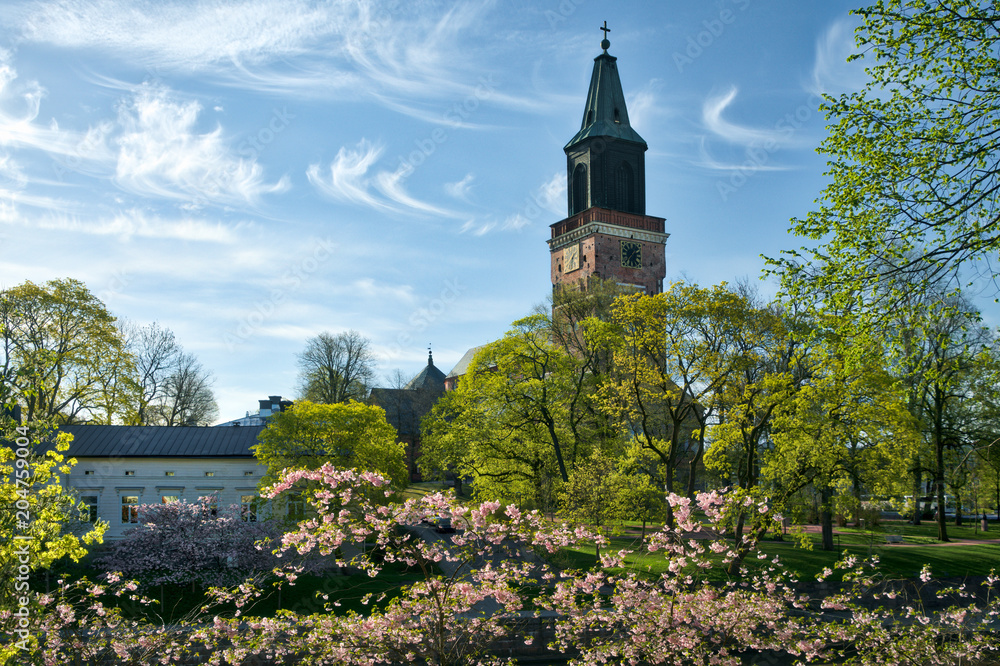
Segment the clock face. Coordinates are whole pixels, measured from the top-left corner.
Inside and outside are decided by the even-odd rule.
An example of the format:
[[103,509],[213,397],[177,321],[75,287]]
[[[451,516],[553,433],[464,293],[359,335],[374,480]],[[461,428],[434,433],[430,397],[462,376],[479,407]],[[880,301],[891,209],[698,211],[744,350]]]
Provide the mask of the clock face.
[[621,266],[631,268],[640,268],[642,264],[641,249],[641,245],[637,242],[623,240],[621,243]]
[[579,269],[579,257],[580,259],[579,245],[573,245],[566,248],[563,255],[564,268],[564,272],[571,272]]

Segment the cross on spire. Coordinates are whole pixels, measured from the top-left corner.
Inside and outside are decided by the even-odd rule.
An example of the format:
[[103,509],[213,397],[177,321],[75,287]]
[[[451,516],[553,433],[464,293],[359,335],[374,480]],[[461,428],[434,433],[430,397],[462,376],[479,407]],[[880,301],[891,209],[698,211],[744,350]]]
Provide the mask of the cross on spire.
[[604,50],[605,54],[610,46],[610,42],[607,38],[607,33],[610,32],[610,28],[607,27],[606,19],[603,24],[599,29],[604,32],[604,37],[601,43],[601,48]]

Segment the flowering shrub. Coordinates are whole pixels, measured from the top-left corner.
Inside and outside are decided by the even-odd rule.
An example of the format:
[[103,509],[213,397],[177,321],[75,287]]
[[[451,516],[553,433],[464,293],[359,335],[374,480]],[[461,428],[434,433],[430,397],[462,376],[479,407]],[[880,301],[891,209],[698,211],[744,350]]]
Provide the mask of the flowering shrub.
[[[623,566],[629,552],[605,553],[598,568],[582,571],[560,570],[547,563],[548,555],[598,538],[585,529],[547,523],[540,514],[490,502],[469,508],[440,493],[396,504],[378,501],[389,490],[383,477],[325,466],[317,470],[288,472],[270,492],[272,497],[305,480],[312,484],[310,517],[280,539],[281,579],[292,585],[301,569],[294,559],[313,555],[377,576],[388,563],[408,566],[423,576],[392,599],[369,599],[368,613],[341,612],[334,594],[322,596],[323,610],[305,615],[283,610],[268,618],[245,616],[242,609],[261,592],[249,583],[218,593],[219,600],[236,602],[235,617],[205,616],[169,628],[126,623],[99,603],[106,590],[94,587],[69,602],[70,590],[39,601],[39,619],[33,624],[40,663],[57,664],[81,650],[105,650],[142,664],[139,654],[154,655],[162,663],[207,649],[213,664],[296,663],[319,664],[496,664],[516,659],[516,645],[537,645],[540,637],[524,630],[524,619],[544,618],[551,630],[540,642],[582,664],[621,663],[735,665],[754,654],[806,661],[851,659],[860,664],[971,664],[997,652],[997,639],[989,629],[999,608],[988,592],[998,580],[990,576],[978,598],[966,588],[936,589],[928,569],[909,586],[878,578],[876,564],[849,557],[823,575],[829,594],[810,596],[777,557],[765,557],[754,540],[772,514],[765,500],[735,493],[703,493],[693,500],[670,495],[675,527],[651,535],[643,547],[646,557],[664,558],[663,574],[655,576]],[[459,530],[449,538],[438,534],[425,523],[444,516]],[[0,613],[0,643],[11,635],[12,617]],[[737,541],[732,524],[756,525]],[[931,589],[938,604],[925,604]]]
[[128,578],[136,578],[144,585],[199,583],[203,585],[235,585],[256,574],[269,573],[278,562],[272,553],[281,533],[278,524],[268,522],[244,521],[238,504],[216,510],[213,497],[202,497],[195,503],[176,501],[168,503],[141,505],[138,510],[139,525],[124,532],[122,540],[116,543],[110,554],[97,562],[105,571],[116,572]]

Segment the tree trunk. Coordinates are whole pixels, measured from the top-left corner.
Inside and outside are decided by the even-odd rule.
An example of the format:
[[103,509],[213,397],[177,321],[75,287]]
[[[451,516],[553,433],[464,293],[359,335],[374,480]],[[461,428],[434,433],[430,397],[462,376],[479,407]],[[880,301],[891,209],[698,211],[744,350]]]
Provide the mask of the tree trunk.
[[700,432],[698,440],[698,445],[695,454],[689,464],[689,474],[687,488],[687,497],[693,501],[696,493],[696,477],[697,469],[704,453],[704,439],[706,427],[703,424],[700,428]]
[[944,454],[943,397],[940,395],[944,392],[939,387],[935,387],[935,430],[934,434],[936,458],[935,483],[937,506],[938,541],[948,542],[945,511]]
[[729,565],[727,573],[732,576],[738,574],[744,554],[743,532],[745,521],[745,513],[741,508],[734,531],[734,549],[737,555]]
[[863,527],[862,522],[863,511],[862,502],[862,495],[859,477],[853,475],[853,494],[856,508],[854,518],[854,527],[859,528]]
[[956,490],[955,499],[955,511],[956,515],[955,520],[955,526],[962,526],[963,524],[961,495]]
[[832,499],[832,491],[828,486],[821,489],[821,499],[820,516],[821,522],[822,544],[823,550],[830,551],[834,551],[833,530],[833,515],[830,506]]

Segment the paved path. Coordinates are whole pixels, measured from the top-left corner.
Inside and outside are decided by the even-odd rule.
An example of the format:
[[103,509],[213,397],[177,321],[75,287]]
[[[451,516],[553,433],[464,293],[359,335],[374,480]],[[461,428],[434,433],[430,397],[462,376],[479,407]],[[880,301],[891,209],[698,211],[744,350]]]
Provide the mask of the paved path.
[[[878,545],[892,546],[896,548],[935,546],[939,547],[973,545],[1000,545],[1000,529],[997,530],[998,536],[996,539],[962,539],[951,537],[949,542],[941,542],[937,541],[929,543],[889,543],[885,542],[885,537],[892,533],[878,532],[874,533],[875,539]],[[806,532],[813,533],[817,533],[821,532],[821,526],[808,524],[799,526],[805,529]],[[843,532],[835,528],[833,529],[834,535],[853,536],[864,536],[856,532]]]

